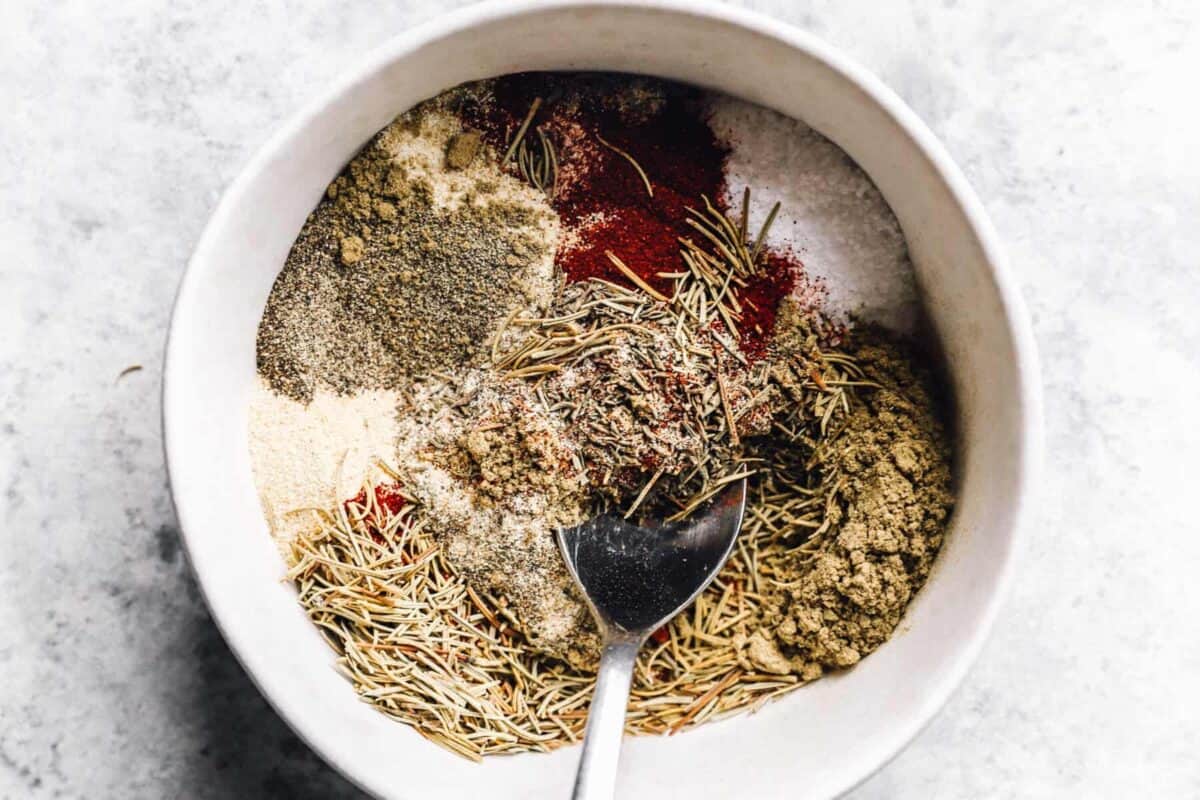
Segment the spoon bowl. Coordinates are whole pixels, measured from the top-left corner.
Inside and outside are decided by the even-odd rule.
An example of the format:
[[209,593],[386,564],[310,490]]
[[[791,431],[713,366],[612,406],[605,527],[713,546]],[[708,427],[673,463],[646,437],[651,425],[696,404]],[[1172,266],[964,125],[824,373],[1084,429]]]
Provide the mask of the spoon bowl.
[[742,520],[746,498],[745,478],[733,483],[702,513],[680,522],[639,527],[612,515],[600,515],[578,526],[558,532],[559,545],[571,574],[582,589],[602,631],[610,629],[647,636],[682,610],[709,585],[732,551]]

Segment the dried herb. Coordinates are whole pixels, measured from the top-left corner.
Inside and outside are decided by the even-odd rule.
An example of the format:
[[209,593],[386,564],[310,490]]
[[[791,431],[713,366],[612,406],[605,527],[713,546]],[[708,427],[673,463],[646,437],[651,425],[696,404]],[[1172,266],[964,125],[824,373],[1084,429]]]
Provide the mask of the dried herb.
[[533,120],[542,104],[542,97],[535,98],[522,122],[511,140],[505,153],[501,160],[501,165],[507,164],[512,158],[516,152]]
[[644,184],[649,197],[653,198],[654,194],[653,187],[649,178],[644,170],[633,156],[628,153],[627,151],[612,144],[603,137],[597,134],[597,139],[606,147],[619,155],[628,161],[634,168]]

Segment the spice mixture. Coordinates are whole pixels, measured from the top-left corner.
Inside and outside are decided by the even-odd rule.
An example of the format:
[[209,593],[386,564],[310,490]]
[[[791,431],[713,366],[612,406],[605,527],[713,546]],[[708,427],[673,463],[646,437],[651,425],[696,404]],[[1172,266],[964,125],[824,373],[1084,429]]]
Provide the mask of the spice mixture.
[[[264,509],[285,553],[304,608],[339,654],[339,665],[364,699],[463,756],[551,749],[581,737],[599,644],[594,625],[559,555],[553,533],[607,509],[632,518],[685,518],[735,480],[749,479],[748,514],[733,557],[696,604],[653,636],[639,658],[628,722],[632,732],[665,733],[758,705],[833,670],[850,667],[887,640],[932,568],[953,503],[948,438],[938,417],[938,388],[918,353],[895,334],[847,316],[878,304],[830,306],[826,296],[845,297],[854,277],[906,265],[895,219],[859,169],[817,134],[749,105],[676,85],[628,76],[523,74],[458,87],[400,116],[351,161],[305,224],[269,298],[257,338],[261,387],[251,410],[251,451]],[[806,198],[802,209],[837,208],[866,218],[822,238],[821,227],[773,202],[763,208],[743,177],[757,168],[741,151],[744,137],[760,150],[773,131],[780,141],[768,197],[787,196],[788,154],[806,176],[827,168],[829,201]],[[816,280],[800,259],[809,250],[825,261]],[[862,240],[852,248],[835,242],[849,230]]]

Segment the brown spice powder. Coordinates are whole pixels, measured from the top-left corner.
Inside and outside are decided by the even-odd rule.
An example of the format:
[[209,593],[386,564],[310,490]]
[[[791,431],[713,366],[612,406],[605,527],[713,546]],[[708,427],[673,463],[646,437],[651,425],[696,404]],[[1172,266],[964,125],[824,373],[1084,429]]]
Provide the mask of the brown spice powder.
[[778,671],[783,663],[806,679],[818,678],[825,669],[850,667],[891,637],[912,597],[924,583],[938,551],[952,504],[949,442],[935,411],[930,378],[909,348],[879,332],[868,332],[850,351],[869,378],[883,387],[863,392],[848,416],[815,453],[814,463],[836,487],[830,515],[834,537],[811,558],[797,553],[791,568],[795,575],[770,594],[765,622],[751,639],[750,661],[769,671]]
[[501,381],[481,369],[469,372],[461,384],[445,383],[435,396],[422,392],[401,417],[401,456],[397,474],[421,507],[418,513],[456,571],[481,595],[496,595],[535,650],[583,668],[592,663],[600,645],[591,618],[558,550],[553,531],[583,522],[590,488],[581,472],[574,468],[575,453],[557,418],[541,409],[528,385],[518,381]]

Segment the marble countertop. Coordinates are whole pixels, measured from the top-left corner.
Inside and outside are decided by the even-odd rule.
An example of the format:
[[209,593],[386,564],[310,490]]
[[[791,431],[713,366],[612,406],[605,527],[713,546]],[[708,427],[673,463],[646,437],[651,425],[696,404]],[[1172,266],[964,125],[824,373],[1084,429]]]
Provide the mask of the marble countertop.
[[[0,796],[7,798],[352,798],[359,794],[295,738],[255,691],[212,625],[181,553],[164,473],[159,424],[160,362],[171,300],[191,248],[223,188],[274,127],[373,44],[458,2],[419,0],[389,3],[157,0],[94,4],[8,0],[0,20],[0,488]],[[906,751],[852,794],[854,798],[1200,796],[1200,533],[1193,508],[1200,430],[1192,416],[1200,390],[1200,117],[1194,91],[1200,70],[1200,11],[1194,3],[1053,0],[904,2],[759,0],[746,4],[811,29],[875,71],[927,121],[965,170],[999,228],[1032,314],[1043,361],[1048,455],[1039,508],[1029,523],[1013,592],[977,665],[946,708]]]

